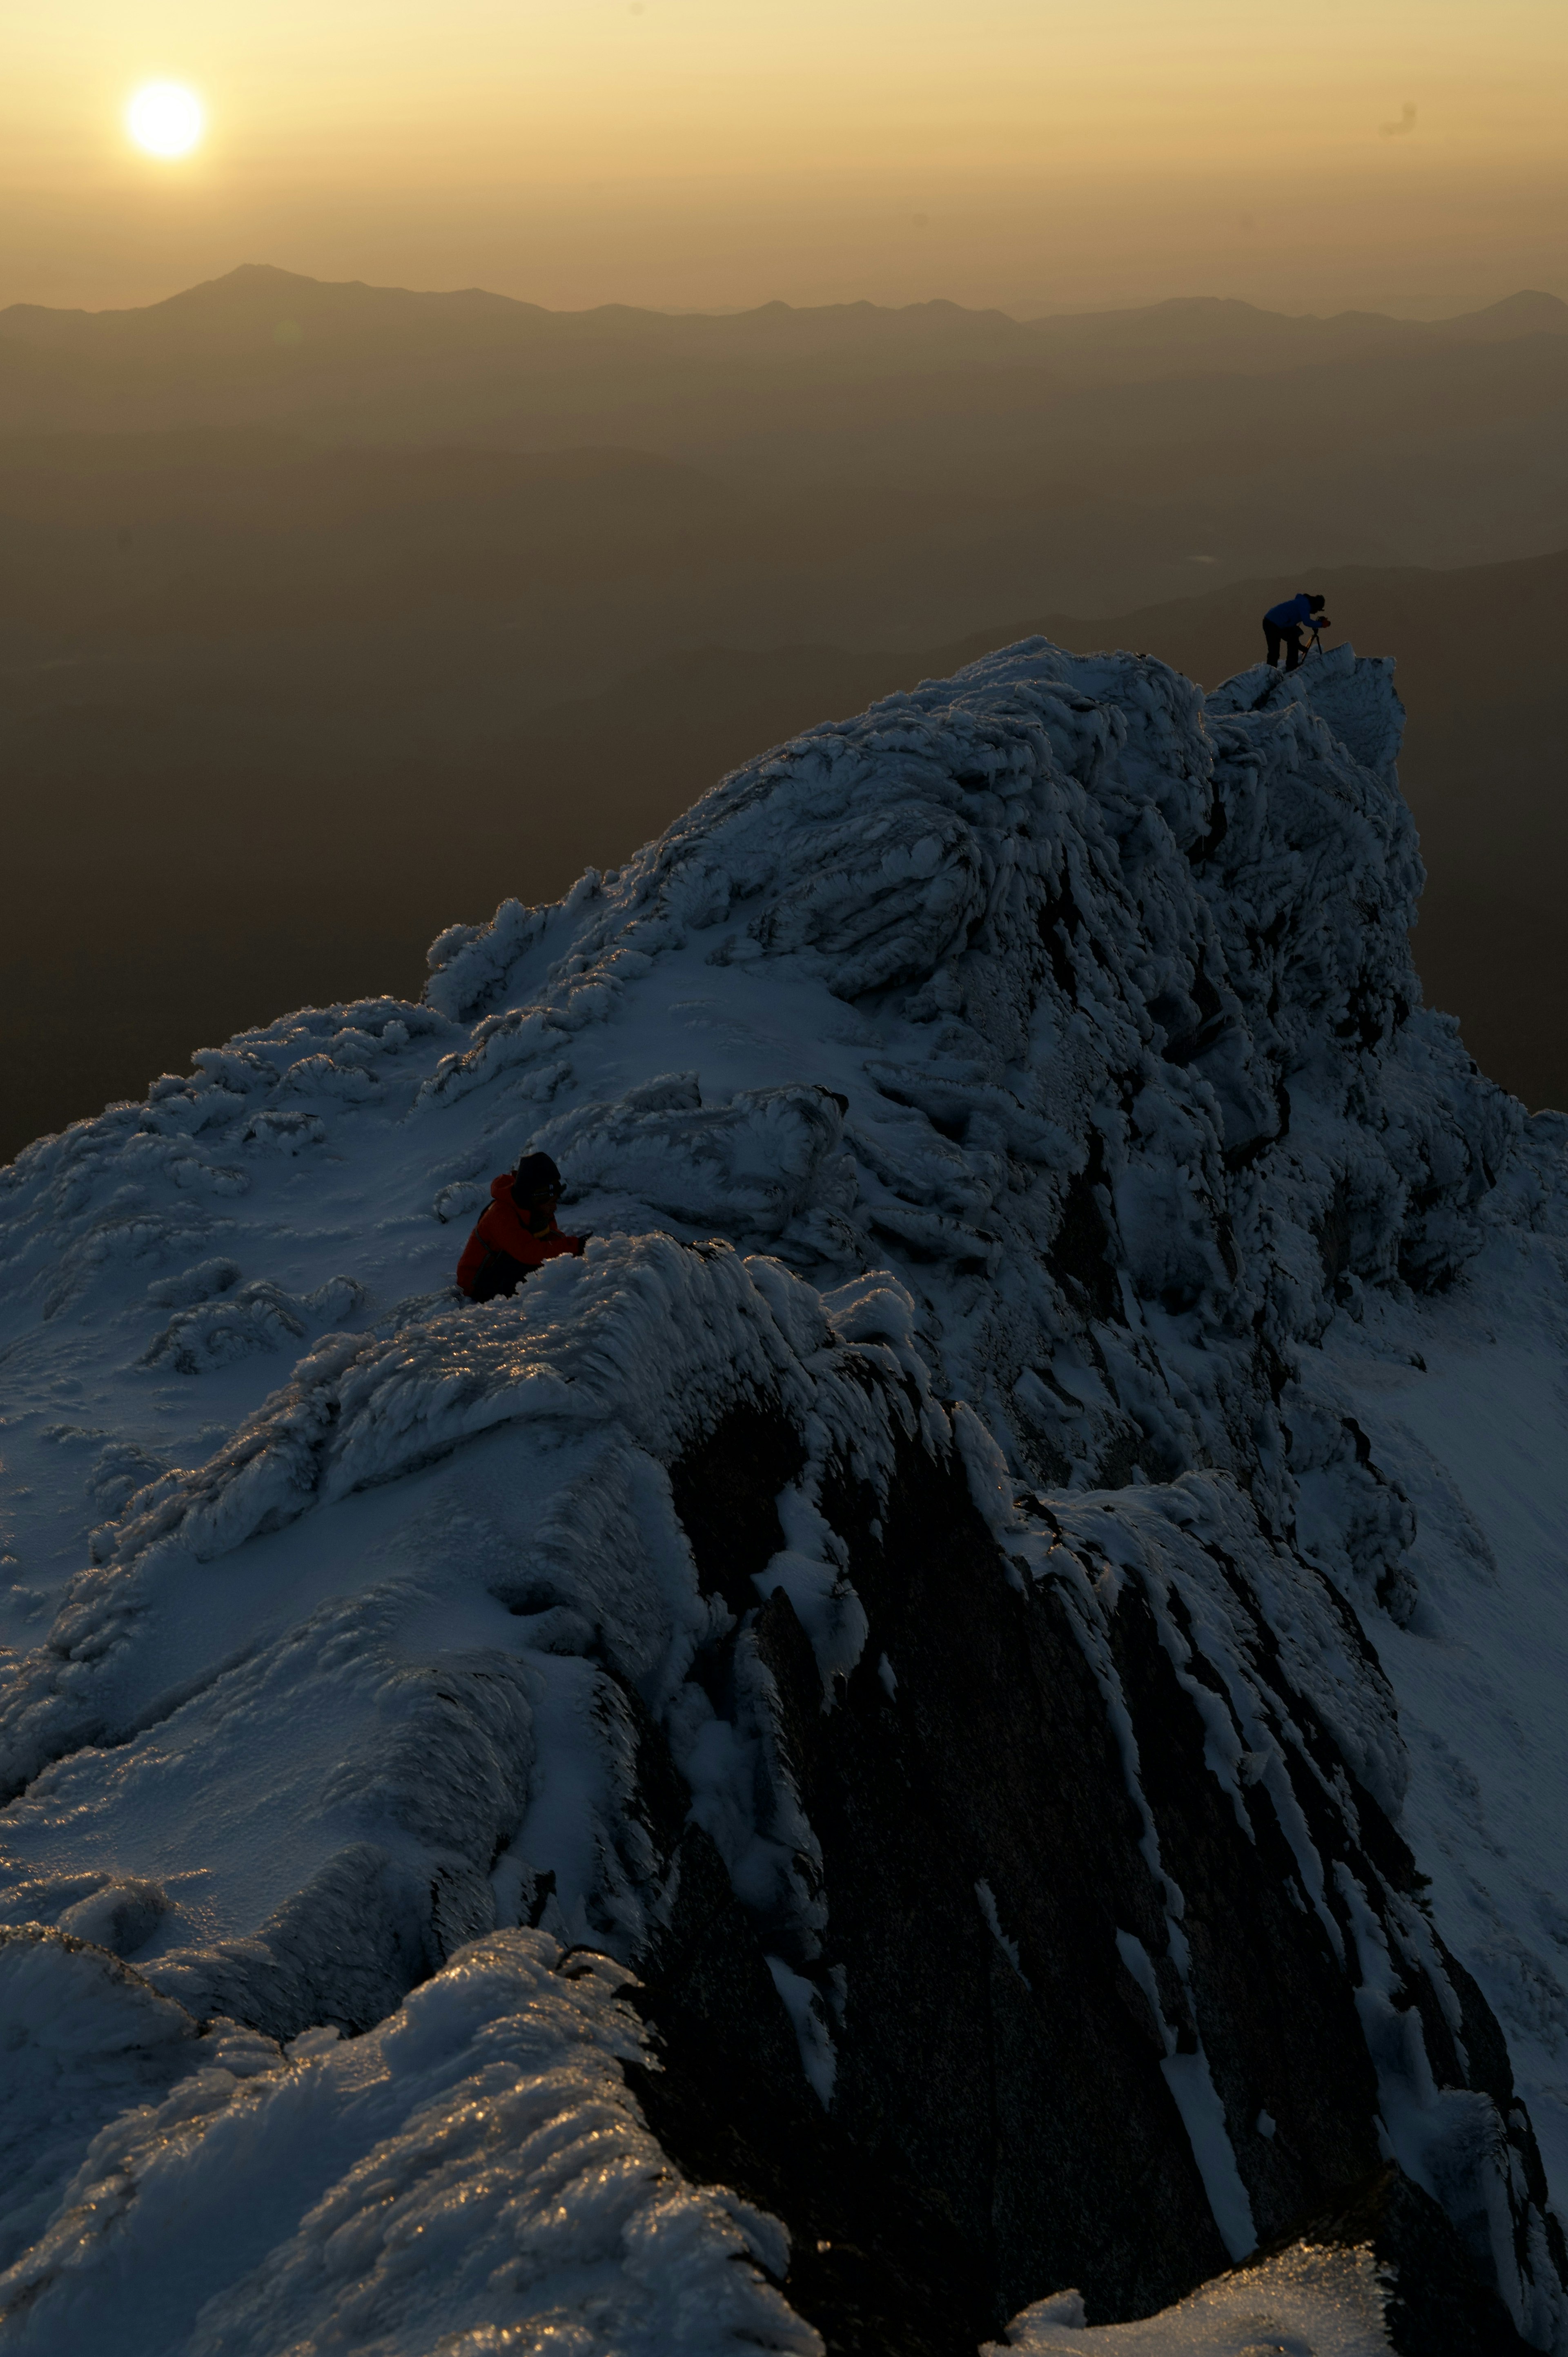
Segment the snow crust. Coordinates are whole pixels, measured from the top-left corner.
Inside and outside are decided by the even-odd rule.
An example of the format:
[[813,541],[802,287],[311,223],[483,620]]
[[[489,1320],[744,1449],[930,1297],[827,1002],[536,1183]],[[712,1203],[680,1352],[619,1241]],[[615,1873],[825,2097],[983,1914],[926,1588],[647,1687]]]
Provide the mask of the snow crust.
[[[1152,2318],[1121,2325],[1085,2326],[1081,2298],[1071,2291],[1036,2303],[1010,2324],[1006,2347],[1023,2357],[1050,2357],[1050,2352],[1080,2352],[1090,2357],[1250,2357],[1278,2352],[1310,2352],[1310,2357],[1381,2357],[1391,2345],[1383,2326],[1384,2293],[1367,2249],[1298,2245],[1260,2266],[1213,2280],[1180,2304]],[[999,2344],[987,2344],[982,2357],[1003,2357]]]
[[640,2024],[615,1995],[624,1977],[601,1957],[570,1954],[539,1932],[507,1931],[466,1949],[377,2029],[347,2044],[321,2030],[295,2039],[285,2054],[226,2023],[199,2033],[188,2014],[96,1950],[20,1932],[0,1942],[8,2034],[26,2039],[7,2096],[8,2126],[33,2141],[92,2124],[111,2093],[119,2103],[87,2145],[48,2228],[0,2277],[5,2342],[19,2351],[110,2349],[132,2357],[376,2350],[378,2357],[548,2347],[639,2357],[764,2349],[818,2357],[820,2338],[796,2319],[761,2270],[783,2273],[787,2246],[776,2223],[725,2195],[683,2184],[641,2122],[619,2065],[642,2054]]
[[[729,1723],[685,1673],[727,1612],[699,1583],[666,1469],[737,1397],[782,1400],[809,1448],[761,1592],[788,1589],[831,1696],[866,1633],[820,1498],[835,1461],[886,1491],[895,1428],[957,1458],[1020,1577],[1061,1580],[1094,1660],[1120,1566],[1170,1598],[1160,1637],[1187,1684],[1194,1644],[1220,1674],[1207,1768],[1237,1795],[1305,1742],[1260,1665],[1257,1630],[1433,1878],[1433,1920],[1500,2016],[1558,2198],[1568,2182],[1568,1800],[1559,1729],[1568,1319],[1568,1122],[1524,1113],[1475,1071],[1450,1019],[1423,1008],[1405,940],[1421,885],[1390,665],[1340,651],[1289,678],[1251,671],[1209,696],[1147,657],[1073,657],[1036,640],[771,752],[723,781],[628,866],[437,941],[425,999],[301,1011],[230,1042],[1,1172],[0,2022],[28,2060],[0,2089],[0,2134],[24,2184],[6,2217],[0,2347],[92,2346],[134,2300],[148,2352],[344,2350],[511,2347],[816,2347],[762,2276],[787,2265],[782,2229],[683,2184],[649,2138],[619,2074],[637,2031],[615,1988],[669,1906],[637,1784],[640,1715],[660,1727],[741,1898],[772,1923],[808,2083],[832,2103],[834,2024],[811,1976],[829,1936],[805,1823],[757,1707]],[[1391,2149],[1495,2257],[1505,2298],[1536,2346],[1568,2347],[1537,2215],[1520,2252],[1504,2128],[1434,2083],[1393,2001],[1399,1962],[1369,1902],[1357,1964]],[[1246,2293],[1318,2349],[1383,2346],[1360,2261],[1320,2253],[1224,2279],[1165,2319],[1091,2333],[1039,2306],[1021,2345],[1240,2350]],[[478,1309],[448,1280],[491,1175],[532,1147],[555,1155],[589,1249]],[[1240,2259],[1252,2230],[1205,2056],[1179,2053],[1156,1990],[1152,2004],[1217,2218]],[[1394,1936],[1442,1979],[1426,1916],[1407,1907]],[[183,2204],[237,2222],[176,2247]],[[1303,1890],[1334,1869],[1302,1834]]]

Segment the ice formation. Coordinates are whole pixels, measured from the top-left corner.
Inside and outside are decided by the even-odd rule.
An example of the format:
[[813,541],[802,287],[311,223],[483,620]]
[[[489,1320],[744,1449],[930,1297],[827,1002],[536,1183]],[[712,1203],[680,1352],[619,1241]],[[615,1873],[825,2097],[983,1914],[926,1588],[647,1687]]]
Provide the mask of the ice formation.
[[[1421,885],[1390,664],[1340,651],[1287,679],[1253,670],[1209,695],[1147,657],[1072,657],[1035,640],[779,748],[724,780],[626,868],[441,936],[424,999],[304,1011],[231,1042],[0,1173],[5,1662],[0,1701],[0,2348],[175,2352],[829,2350],[970,2352],[1004,2330],[1021,2350],[1568,2350],[1560,2201],[1568,2169],[1568,1770],[1561,1759],[1568,1121],[1523,1115],[1421,1000],[1405,939]],[[534,1147],[555,1156],[589,1249],[480,1308],[448,1281],[490,1176]]]

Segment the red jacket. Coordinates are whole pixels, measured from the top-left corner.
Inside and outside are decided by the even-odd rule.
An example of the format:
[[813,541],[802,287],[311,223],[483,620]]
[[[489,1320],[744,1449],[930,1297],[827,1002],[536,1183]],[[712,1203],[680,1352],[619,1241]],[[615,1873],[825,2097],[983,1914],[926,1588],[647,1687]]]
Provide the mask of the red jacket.
[[481,1215],[466,1245],[457,1267],[456,1283],[471,1298],[491,1255],[501,1256],[500,1265],[489,1268],[480,1292],[485,1299],[500,1293],[510,1295],[532,1270],[552,1257],[583,1253],[584,1239],[562,1232],[553,1219],[543,1232],[534,1232],[511,1197],[512,1175],[509,1171],[491,1179],[491,1203]]

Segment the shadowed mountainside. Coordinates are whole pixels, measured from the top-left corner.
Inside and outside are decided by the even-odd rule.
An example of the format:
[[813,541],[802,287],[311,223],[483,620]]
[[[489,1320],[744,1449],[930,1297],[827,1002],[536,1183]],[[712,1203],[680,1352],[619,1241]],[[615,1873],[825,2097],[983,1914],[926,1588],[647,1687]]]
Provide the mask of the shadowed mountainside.
[[[381,472],[352,471],[349,501],[396,510],[421,495],[397,457],[451,444],[523,452],[630,448],[720,478],[746,507],[700,576],[667,582],[656,623],[676,645],[723,634],[742,644],[822,634],[851,643],[939,643],[989,610],[1111,611],[1185,591],[1197,565],[1241,577],[1311,550],[1320,561],[1460,564],[1542,552],[1568,536],[1562,422],[1568,397],[1568,305],[1529,294],[1455,322],[1404,322],[1362,314],[1305,320],[1206,300],[1080,318],[1023,323],[940,302],[889,311],[867,305],[682,318],[626,309],[554,314],[476,291],[440,296],[319,283],[255,267],[136,312],[86,314],[15,307],[0,315],[0,435],[193,435],[188,462],[215,507],[216,543],[198,566],[213,628],[243,589],[252,554],[220,529],[228,509],[274,496],[285,534],[294,505],[320,499],[307,549],[317,559],[344,496],[310,459],[323,449],[381,448]],[[92,450],[82,456],[84,524],[117,549],[125,496]],[[427,559],[461,561],[467,533],[461,499]],[[38,447],[16,449],[11,468],[1,472],[60,471]],[[689,527],[701,528],[710,495],[692,485]],[[258,447],[257,427],[300,437],[290,447]],[[25,493],[0,480],[0,518]]]
[[396,362],[404,380],[434,382],[497,356],[544,375],[597,361],[610,380],[624,355],[700,364],[828,362],[851,371],[910,366],[939,369],[967,361],[1045,365],[1058,378],[1115,382],[1231,370],[1262,373],[1298,364],[1508,341],[1530,334],[1568,332],[1568,305],[1549,295],[1524,290],[1478,312],[1434,322],[1350,310],[1326,317],[1273,313],[1239,300],[1196,296],[1126,309],[1018,320],[997,309],[975,310],[943,299],[892,308],[864,302],[801,308],[776,301],[736,314],[673,314],[616,305],[561,312],[474,288],[440,293],[323,281],[263,264],[249,264],[145,307],[92,312],[19,303],[0,310],[13,400],[21,403],[28,382],[70,391],[82,406],[164,399],[170,417],[189,418],[206,403],[309,411],[344,371]]
[[1402,772],[1433,867],[1417,952],[1434,996],[1457,1008],[1482,1061],[1532,1102],[1568,1100],[1553,918],[1563,859],[1554,720],[1568,522],[1568,305],[1527,293],[1456,321],[1291,317],[1212,299],[1026,323],[945,303],[678,317],[617,307],[564,315],[489,295],[329,285],[258,265],[135,312],[0,311],[0,744],[13,787],[0,1019],[6,1082],[1,1153],[140,1082],[147,1069],[284,1001],[411,985],[431,933],[512,889],[537,899],[633,850],[714,777],[764,746],[1038,626],[1072,648],[1131,640],[1212,682],[1252,657],[1260,606],[1305,579],[1331,592],[1341,635],[1397,655],[1412,723]]
[[[704,784],[765,746],[1038,628],[1063,645],[1142,647],[1211,685],[1257,652],[1259,610],[1278,582],[1248,584],[1103,621],[1045,615],[916,654],[798,644],[759,652],[716,646],[630,667],[594,694],[551,702],[540,680],[519,675],[513,638],[462,624],[366,639],[353,665],[254,647],[218,648],[194,682],[187,650],[26,670],[1,682],[10,773],[27,780],[11,816],[0,1022],[6,1078],[2,1152],[87,1113],[273,1006],[414,986],[426,943],[445,923],[510,891],[535,901],[564,889],[586,863],[615,864],[670,821]],[[1568,856],[1560,724],[1568,555],[1449,573],[1329,571],[1319,578],[1341,636],[1395,655],[1411,722],[1401,769],[1430,874],[1413,947],[1430,999],[1460,1015],[1472,1053],[1530,1103],[1568,1103],[1568,994],[1557,947],[1557,913]],[[603,651],[607,666],[628,655],[625,640]]]

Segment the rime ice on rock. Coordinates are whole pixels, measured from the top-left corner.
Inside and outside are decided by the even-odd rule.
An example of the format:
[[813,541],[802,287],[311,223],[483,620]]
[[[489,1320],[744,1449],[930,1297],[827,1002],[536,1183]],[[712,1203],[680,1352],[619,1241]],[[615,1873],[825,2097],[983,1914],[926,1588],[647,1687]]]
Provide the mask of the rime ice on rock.
[[[381,1000],[282,1018],[23,1156],[0,1184],[19,1496],[10,1666],[0,1705],[0,1924],[62,1926],[0,1959],[130,2025],[40,2142],[5,2297],[23,2348],[134,2284],[159,2350],[285,2350],[326,2314],[345,2350],[571,2330],[589,2348],[816,2347],[810,2322],[913,2281],[896,2334],[973,2277],[941,2330],[967,2347],[1033,2301],[1027,2346],[1074,2345],[1069,2282],[1104,2316],[1148,2313],[1393,2159],[1408,2232],[1462,2238],[1477,2289],[1536,2347],[1564,2347],[1562,2241],[1502,2038],[1397,1829],[1412,1771],[1391,1684],[1449,1594],[1343,1369],[1411,1360],[1472,1266],[1568,1234],[1560,1138],[1477,1074],[1449,1020],[1423,1008],[1406,940],[1421,885],[1390,665],[1339,651],[1290,677],[1247,672],[1210,696],[1145,657],[1073,657],[1036,640],[781,747],[727,778],[626,867],[440,937],[424,1005]],[[555,1156],[589,1250],[480,1309],[447,1284],[490,1175],[530,1147]],[[718,2195],[686,2182],[745,2169],[720,2131],[703,2053],[719,2054],[777,2147],[775,2176]],[[252,2248],[180,2272],[162,2221],[192,2197],[253,2210]],[[932,2022],[990,2024],[979,2060],[931,2031],[913,2072],[888,2042],[938,1955],[949,1978]],[[1082,2003],[1090,2080],[1053,2097],[1048,2025]],[[308,2196],[266,2207],[306,2111],[323,2122]],[[499,2209],[481,2162],[487,2106],[523,2139]],[[407,2233],[445,2237],[440,2282],[374,2221],[382,2179]],[[263,2055],[223,2089],[201,2056],[221,2030]],[[628,2030],[617,1969],[644,1975],[653,2045]],[[1265,1918],[1280,1961],[1277,2025],[1256,2002]],[[1117,2205],[1157,2179],[1166,2208],[1125,2235]],[[832,2255],[840,2232],[873,2270],[846,2293]],[[909,1926],[890,1993],[876,1924]],[[1007,2112],[1009,2084],[1046,2090],[1026,2120]],[[1288,2048],[1290,2084],[1253,2083]]]

